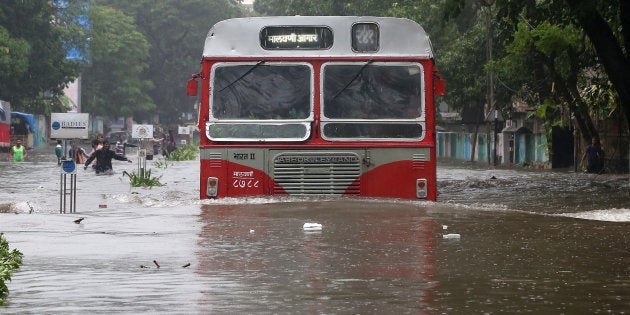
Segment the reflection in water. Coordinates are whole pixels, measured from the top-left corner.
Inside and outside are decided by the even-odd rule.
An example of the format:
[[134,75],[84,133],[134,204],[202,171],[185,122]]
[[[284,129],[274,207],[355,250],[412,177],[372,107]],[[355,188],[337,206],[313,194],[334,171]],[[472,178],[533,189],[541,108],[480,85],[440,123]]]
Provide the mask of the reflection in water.
[[[220,276],[229,280],[229,290],[219,287],[205,292],[201,304],[224,305],[226,310],[252,311],[262,307],[273,312],[296,313],[305,311],[317,313],[332,313],[345,312],[350,305],[357,312],[388,312],[395,308],[405,311],[425,308],[429,301],[435,267],[433,258],[435,246],[434,224],[423,209],[411,204],[377,203],[379,210],[365,209],[363,202],[350,200],[338,201],[308,201],[296,202],[289,199],[288,202],[251,205],[247,207],[232,205],[203,205],[200,219],[204,223],[200,237],[200,273],[209,276]],[[317,222],[323,225],[322,231],[310,232],[302,230],[303,222]],[[400,291],[400,287],[407,287],[407,292]]]
[[[436,203],[377,199],[288,198],[258,198],[198,200],[198,161],[176,162],[164,169],[151,167],[167,186],[150,189],[131,189],[121,171],[134,171],[135,164],[114,164],[116,175],[95,177],[93,173],[78,171],[77,214],[59,214],[59,172],[52,151],[32,154],[32,161],[19,164],[0,161],[0,178],[5,179],[0,190],[0,228],[11,245],[24,253],[24,264],[8,284],[11,291],[6,305],[0,308],[2,314],[166,313],[173,314],[262,313],[293,314],[400,313],[404,314],[533,313],[630,313],[630,235],[628,229],[630,214],[628,176],[476,169],[466,166],[440,164],[438,171],[440,197]],[[310,232],[302,229],[304,222],[322,223],[322,231]],[[460,234],[460,239],[443,239],[445,233]],[[85,217],[78,225],[73,221]]]

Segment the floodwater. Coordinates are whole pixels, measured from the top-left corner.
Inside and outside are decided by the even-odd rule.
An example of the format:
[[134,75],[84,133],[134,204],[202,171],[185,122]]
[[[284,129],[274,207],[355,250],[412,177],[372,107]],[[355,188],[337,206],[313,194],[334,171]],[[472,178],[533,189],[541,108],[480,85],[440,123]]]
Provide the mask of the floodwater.
[[[166,186],[149,189],[131,187],[121,172],[137,170],[137,163],[114,162],[115,175],[97,177],[93,172],[78,170],[76,213],[60,213],[60,170],[55,166],[53,149],[32,152],[30,161],[19,164],[0,161],[0,229],[11,246],[24,254],[23,266],[13,274],[8,300],[0,309],[1,314],[440,314],[630,314],[630,180],[627,175],[595,175],[567,172],[475,168],[467,164],[439,163],[439,202],[429,202],[373,199],[313,198],[261,198],[198,200],[198,161],[170,162],[164,167],[147,160],[147,165]],[[322,231],[303,231],[304,222],[322,223]]]

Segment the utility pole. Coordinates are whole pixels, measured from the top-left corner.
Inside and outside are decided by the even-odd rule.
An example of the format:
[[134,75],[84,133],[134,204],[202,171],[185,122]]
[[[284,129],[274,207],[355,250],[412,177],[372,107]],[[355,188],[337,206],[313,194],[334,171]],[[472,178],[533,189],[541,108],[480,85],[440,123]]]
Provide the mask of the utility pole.
[[[489,110],[494,110],[494,124],[493,128],[492,161],[494,166],[497,166],[497,140],[498,134],[497,130],[498,126],[498,111],[494,99],[494,92],[493,75],[492,71],[488,71],[487,84],[487,94]],[[490,62],[493,58],[493,45],[492,22],[492,7],[494,4],[495,0],[480,0],[480,3],[487,8],[486,14],[487,40],[487,61]]]

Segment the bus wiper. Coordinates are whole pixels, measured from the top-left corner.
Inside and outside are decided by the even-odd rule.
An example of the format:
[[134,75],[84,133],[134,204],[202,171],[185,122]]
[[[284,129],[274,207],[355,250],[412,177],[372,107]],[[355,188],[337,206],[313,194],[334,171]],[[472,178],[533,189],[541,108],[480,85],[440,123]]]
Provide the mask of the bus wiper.
[[244,73],[236,79],[229,84],[218,91],[218,93],[228,88],[245,77],[249,74],[255,69],[259,66],[263,64],[266,61],[261,61],[263,60],[259,61]]
[[375,60],[368,60],[359,70],[351,80],[340,90],[336,93],[335,94],[332,98],[333,99],[337,98],[340,94],[344,91],[360,76],[366,67],[374,61]]

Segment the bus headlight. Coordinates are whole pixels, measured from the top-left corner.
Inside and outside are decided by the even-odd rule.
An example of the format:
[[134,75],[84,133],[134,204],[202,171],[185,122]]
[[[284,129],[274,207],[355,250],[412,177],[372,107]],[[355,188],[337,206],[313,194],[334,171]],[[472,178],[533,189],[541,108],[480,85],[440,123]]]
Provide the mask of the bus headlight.
[[214,177],[208,177],[207,180],[206,196],[209,197],[216,197],[218,192],[218,178]]
[[426,198],[427,196],[427,180],[422,178],[416,180],[416,194],[417,198],[422,199]]

